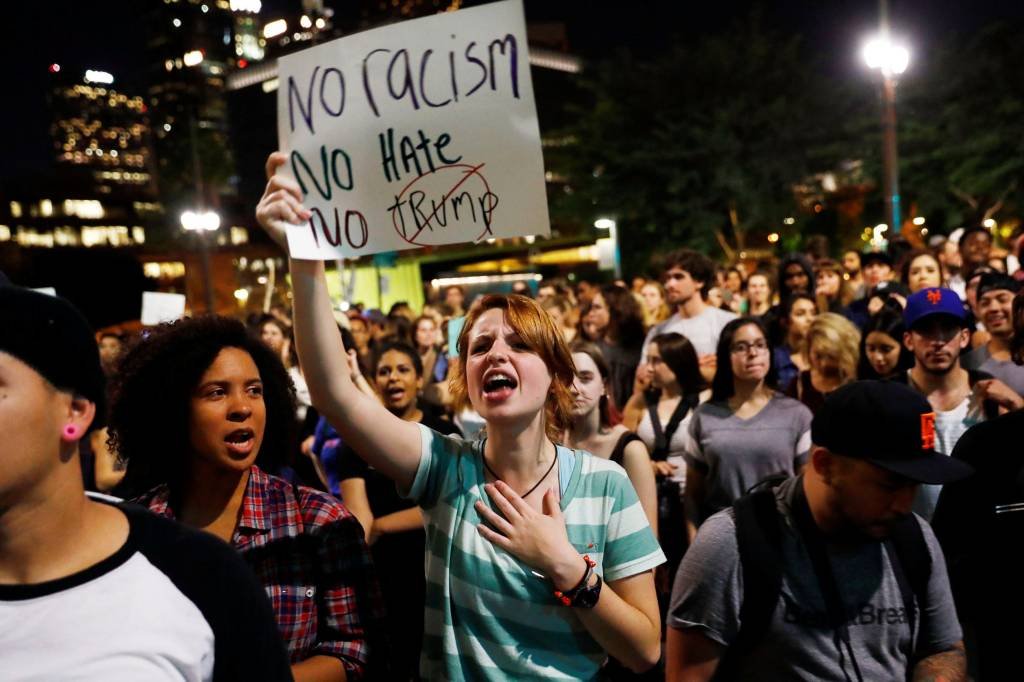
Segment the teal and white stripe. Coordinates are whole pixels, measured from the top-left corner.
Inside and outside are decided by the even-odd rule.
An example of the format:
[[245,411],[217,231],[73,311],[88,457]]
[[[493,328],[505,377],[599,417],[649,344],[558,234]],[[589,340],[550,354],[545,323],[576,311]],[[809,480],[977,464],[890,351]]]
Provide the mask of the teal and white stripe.
[[[491,504],[483,489],[482,443],[443,436],[421,425],[423,455],[408,496],[422,506],[427,532],[425,567],[427,578],[424,646],[420,671],[426,679],[590,679],[596,676],[606,655],[572,611],[553,600],[550,583],[535,576],[526,565],[480,536],[476,526],[481,521],[473,506],[478,499]],[[596,571],[608,582],[648,571],[665,561],[628,477],[619,465],[576,450],[575,466],[562,496],[561,506],[571,544],[597,561]],[[560,460],[572,453],[559,446]]]

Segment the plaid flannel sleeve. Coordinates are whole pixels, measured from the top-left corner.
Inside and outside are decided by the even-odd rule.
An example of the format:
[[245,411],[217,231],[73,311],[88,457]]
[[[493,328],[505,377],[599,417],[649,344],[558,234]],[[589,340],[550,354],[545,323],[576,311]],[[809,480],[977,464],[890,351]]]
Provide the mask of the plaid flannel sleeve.
[[378,672],[386,659],[385,610],[372,559],[364,539],[363,529],[354,516],[345,516],[320,527],[321,540],[318,549],[319,616],[317,644],[311,652],[315,655],[329,655],[341,659],[350,680],[365,678],[371,670]]

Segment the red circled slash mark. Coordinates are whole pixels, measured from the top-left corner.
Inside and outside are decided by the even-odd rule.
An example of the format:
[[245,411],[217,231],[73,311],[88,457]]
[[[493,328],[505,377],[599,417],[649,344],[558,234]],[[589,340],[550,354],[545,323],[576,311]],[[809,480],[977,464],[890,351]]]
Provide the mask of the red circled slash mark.
[[[423,224],[410,239],[406,239],[410,243],[414,243],[423,230],[428,227],[439,209],[466,181],[471,176],[479,174],[479,170],[486,164],[482,163],[476,166],[472,166],[468,167],[463,176],[455,186],[445,194],[441,202],[435,206],[434,210]],[[424,176],[421,176],[405,187],[399,196],[402,196],[408,190],[411,185]],[[436,169],[441,171],[444,167]],[[458,167],[453,165],[448,167]]]

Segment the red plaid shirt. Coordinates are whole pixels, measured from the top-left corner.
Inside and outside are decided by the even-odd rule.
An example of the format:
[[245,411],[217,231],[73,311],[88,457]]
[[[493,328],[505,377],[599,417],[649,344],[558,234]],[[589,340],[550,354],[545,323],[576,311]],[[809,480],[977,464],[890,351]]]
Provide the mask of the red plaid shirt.
[[[240,518],[231,543],[243,556],[264,586],[273,606],[279,629],[293,664],[319,654],[340,658],[350,680],[366,675],[371,646],[380,644],[383,633],[384,609],[379,587],[362,528],[353,515],[334,498],[310,488],[292,485],[253,466],[242,503]],[[159,515],[174,519],[166,486],[159,486],[137,500]]]

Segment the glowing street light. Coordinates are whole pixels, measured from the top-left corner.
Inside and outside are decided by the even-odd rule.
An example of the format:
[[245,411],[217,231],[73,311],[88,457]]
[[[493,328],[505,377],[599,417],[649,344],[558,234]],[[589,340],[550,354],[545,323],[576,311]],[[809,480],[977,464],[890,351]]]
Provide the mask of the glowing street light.
[[904,46],[892,41],[888,28],[887,7],[883,2],[882,27],[880,35],[868,41],[863,48],[862,55],[868,67],[880,71],[883,77],[882,84],[883,109],[882,113],[883,143],[884,189],[888,206],[888,218],[894,235],[898,234],[901,226],[900,211],[900,199],[898,177],[898,156],[896,136],[896,78],[908,68],[910,57],[909,50]]
[[892,42],[888,37],[880,36],[871,39],[865,45],[862,51],[863,58],[869,68],[880,70],[883,75],[887,77],[897,76],[903,73],[909,65],[910,52],[905,46]]
[[180,217],[181,226],[187,231],[192,232],[216,231],[220,225],[220,217],[215,211],[199,211],[185,210]]
[[195,211],[186,209],[180,216],[181,227],[186,231],[196,235],[199,243],[204,284],[205,294],[206,311],[210,313],[214,312],[214,301],[211,277],[208,247],[205,235],[216,231],[220,225],[220,217],[216,212],[208,210]]

